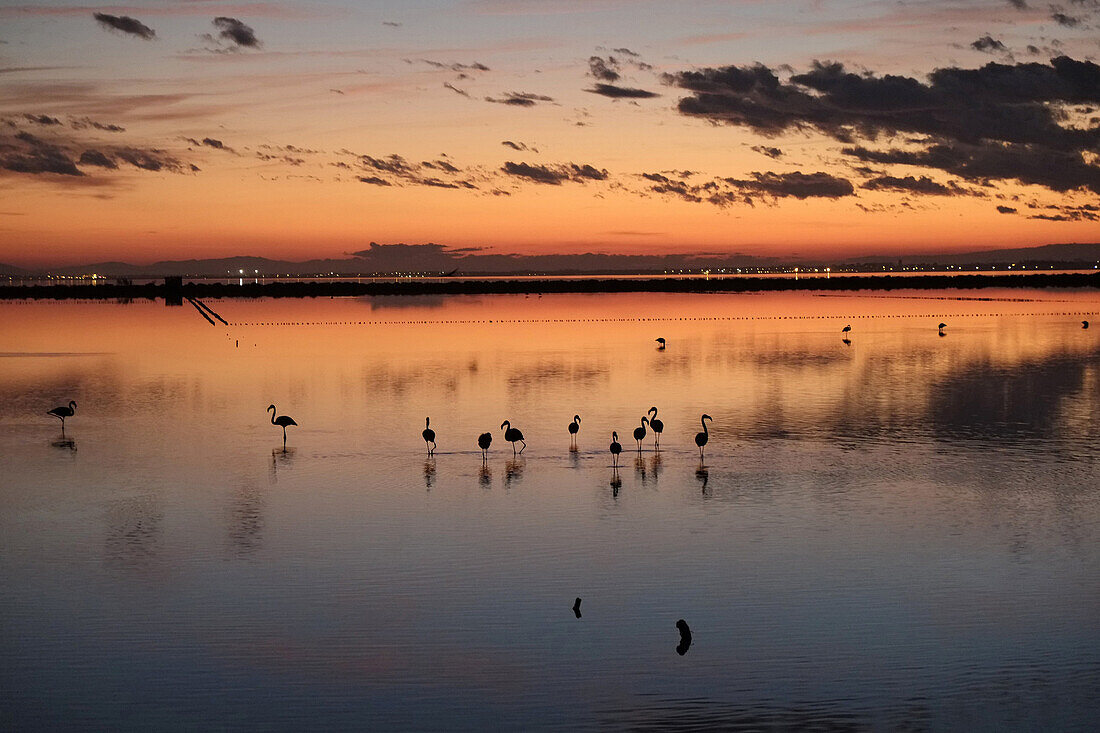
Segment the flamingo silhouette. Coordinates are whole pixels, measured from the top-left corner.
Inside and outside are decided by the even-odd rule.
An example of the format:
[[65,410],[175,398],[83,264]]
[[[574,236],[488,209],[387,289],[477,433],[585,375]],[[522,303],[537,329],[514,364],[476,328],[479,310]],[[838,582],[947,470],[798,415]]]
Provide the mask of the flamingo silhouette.
[[487,452],[492,442],[492,434],[489,432],[479,434],[478,443],[483,452],[483,464],[485,461],[487,456]]
[[283,433],[283,444],[285,449],[287,437],[286,434],[286,428],[289,426],[296,426],[298,425],[293,418],[286,415],[283,415],[276,417],[276,408],[274,403],[267,408],[267,411],[271,412],[271,424],[282,427]]
[[575,415],[573,421],[568,426],[568,431],[571,437],[571,448],[576,448],[576,437],[579,431],[579,427],[580,419],[579,415]]
[[704,447],[707,443],[709,439],[709,432],[705,421],[709,419],[713,421],[712,417],[704,413],[701,417],[701,422],[703,429],[703,431],[696,434],[695,439],[695,443],[699,448],[701,461],[703,460],[704,452]]
[[649,421],[647,417],[642,417],[640,426],[634,429],[633,434],[634,439],[637,441],[638,451],[641,452],[641,441],[646,437],[647,431],[645,426]]
[[946,323],[942,322],[938,324],[938,331],[942,333],[944,328],[948,327]]
[[849,324],[842,328],[842,332],[843,334],[847,334],[851,332],[852,328],[850,324]]
[[613,431],[611,445],[610,443],[609,449],[613,457],[613,463],[617,468],[618,462],[618,457],[622,451],[622,446],[618,441],[617,432]]
[[436,445],[436,435],[434,430],[429,428],[430,418],[426,416],[425,423],[425,428],[422,433],[423,438],[426,444],[428,456],[433,456]]
[[514,455],[517,455],[515,444],[517,441],[523,443],[523,448],[520,449],[519,453],[522,453],[526,446],[522,432],[518,429],[512,427],[509,421],[505,420],[501,425],[501,429],[507,427],[505,431],[505,440],[512,442]]
[[662,337],[654,340],[659,344],[658,350],[664,350],[666,347],[666,340]]
[[655,449],[659,449],[660,438],[663,431],[663,421],[657,418],[658,409],[652,406],[648,412],[651,416],[649,422],[650,427],[655,435]]
[[1090,321],[1084,320],[1082,321],[1081,321],[1083,330],[1084,329],[1088,329],[1089,327],[1089,322]]
[[46,413],[60,419],[61,420],[62,430],[64,432],[65,421],[66,417],[70,417],[74,415],[77,404],[75,401],[70,400],[67,406],[57,406]]

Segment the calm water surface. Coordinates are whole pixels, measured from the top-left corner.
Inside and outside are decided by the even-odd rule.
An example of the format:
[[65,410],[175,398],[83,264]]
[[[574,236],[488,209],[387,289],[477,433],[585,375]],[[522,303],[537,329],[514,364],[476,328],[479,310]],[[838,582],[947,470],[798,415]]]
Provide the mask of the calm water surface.
[[[27,302],[0,303],[0,727],[8,729],[777,729],[1093,729],[1100,712],[1100,485],[1096,460],[1100,423],[1100,327],[1081,329],[1081,318],[1100,319],[1096,292],[971,292],[721,295],[600,295],[209,301],[231,325],[213,328],[188,305]],[[652,405],[666,424],[659,454],[648,435],[639,454],[630,433]],[[264,409],[271,402],[296,419],[286,448]],[[499,427],[506,418],[525,433],[528,449],[516,460]],[[704,411],[715,418],[702,465],[693,439]],[[71,399],[79,403],[63,434],[45,411]],[[438,453],[428,460],[420,434],[427,415],[438,434]],[[625,448],[617,474],[606,450],[614,429]],[[576,412],[582,416],[578,451],[570,452],[566,427]],[[675,622],[689,623],[694,643],[680,656]],[[475,438],[488,430],[495,439],[484,467]]]

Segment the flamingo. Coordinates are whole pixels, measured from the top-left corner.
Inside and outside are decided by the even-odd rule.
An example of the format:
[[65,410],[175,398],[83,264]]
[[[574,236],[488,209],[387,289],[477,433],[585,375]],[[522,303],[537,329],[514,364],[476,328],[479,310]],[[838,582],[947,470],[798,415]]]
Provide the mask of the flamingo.
[[286,428],[289,426],[298,426],[294,419],[286,415],[283,415],[276,417],[276,408],[274,403],[267,408],[267,411],[271,412],[271,424],[282,427],[283,433],[283,444],[285,449],[287,436],[286,435]]
[[512,427],[509,421],[505,420],[501,425],[501,429],[507,427],[505,431],[505,440],[512,442],[514,455],[517,455],[515,444],[518,441],[523,443],[523,448],[520,449],[519,453],[521,453],[525,450],[526,444],[522,432],[518,429]]
[[479,434],[478,443],[483,452],[483,464],[487,456],[487,452],[492,442],[492,434],[489,432]]
[[946,323],[942,322],[938,324],[938,330],[941,332],[947,327]]
[[568,431],[571,436],[571,447],[576,448],[576,437],[579,431],[579,427],[580,419],[579,415],[575,415],[573,421],[568,426]]
[[74,415],[77,404],[75,401],[70,400],[67,406],[57,406],[46,413],[61,419],[62,429],[64,433],[65,419]]
[[641,440],[645,438],[647,433],[645,425],[649,422],[648,417],[642,417],[640,426],[634,429],[633,436],[637,443],[639,453],[641,450]]
[[1081,321],[1083,330],[1084,329],[1088,329],[1089,327],[1089,322],[1090,321],[1084,320],[1082,321]]
[[662,337],[661,337],[654,340],[659,344],[658,350],[664,350],[666,347],[666,340]]
[[618,441],[617,432],[613,431],[611,445],[610,443],[609,449],[613,457],[614,466],[617,466],[618,458],[619,455],[622,451],[622,446]]
[[659,443],[661,435],[663,431],[663,421],[657,418],[658,409],[652,406],[648,412],[651,416],[649,424],[655,435],[655,449],[659,449]]
[[709,432],[705,421],[709,419],[713,421],[712,417],[704,413],[701,417],[701,422],[703,429],[703,431],[696,434],[695,441],[700,451],[700,457],[702,462],[704,451],[704,447],[707,443],[709,439]]
[[852,328],[850,324],[849,324],[842,328],[842,332],[843,334],[847,334],[851,332]]
[[[422,433],[422,435],[427,447],[428,456],[434,455],[434,450],[436,446],[436,435],[434,430],[430,429],[429,425],[430,423],[430,418],[426,416],[425,423],[425,428]],[[430,447],[426,444],[431,443]]]

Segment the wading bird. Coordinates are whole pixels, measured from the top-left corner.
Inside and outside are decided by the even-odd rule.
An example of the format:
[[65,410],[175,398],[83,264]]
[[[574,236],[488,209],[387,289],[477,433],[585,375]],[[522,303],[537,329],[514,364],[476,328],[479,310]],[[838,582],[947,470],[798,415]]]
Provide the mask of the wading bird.
[[633,430],[633,438],[637,441],[637,446],[639,453],[641,450],[641,441],[645,438],[647,433],[646,426],[648,422],[648,418],[643,416],[641,419],[641,425]]
[[478,440],[478,445],[483,452],[483,464],[486,459],[488,450],[492,441],[492,434],[488,432],[479,435]]
[[712,417],[704,413],[701,417],[701,422],[703,429],[703,431],[696,434],[695,439],[696,444],[699,448],[701,462],[703,459],[704,451],[704,447],[707,443],[709,439],[709,434],[706,422],[708,419],[713,421]]
[[1084,329],[1088,329],[1089,327],[1089,322],[1090,321],[1084,320],[1082,321],[1081,321],[1083,330]]
[[663,431],[663,421],[657,418],[657,413],[658,411],[656,407],[651,407],[647,414],[651,414],[649,424],[655,435],[655,449],[659,449],[660,438]]
[[271,412],[271,423],[281,427],[283,431],[283,444],[285,449],[287,439],[286,432],[286,428],[289,426],[298,426],[294,419],[286,415],[283,415],[276,417],[276,408],[274,403],[267,408],[267,411]]
[[576,437],[579,431],[580,424],[580,419],[579,415],[575,415],[573,421],[568,426],[568,431],[571,437],[571,448],[576,448]]
[[434,430],[429,428],[430,418],[426,416],[425,423],[425,428],[422,433],[423,438],[426,444],[428,456],[433,456],[436,445],[436,435]]
[[842,328],[842,332],[843,334],[847,334],[851,332],[852,328],[850,324],[849,324]]
[[501,425],[501,429],[507,427],[505,431],[505,440],[512,442],[514,455],[517,455],[515,444],[517,441],[523,443],[523,447],[518,452],[521,453],[525,450],[526,446],[522,432],[518,429],[512,427],[509,421],[505,420]]
[[947,327],[947,323],[942,322],[938,324],[938,331],[942,334],[943,330]]
[[685,620],[679,619],[675,625],[680,634],[680,642],[676,648],[678,655],[682,656],[686,654],[692,643],[692,635],[689,627]]
[[70,401],[67,406],[57,406],[46,413],[60,419],[63,431],[64,433],[65,419],[74,415],[77,404],[75,401]]
[[655,339],[658,344],[658,350],[664,350],[666,347],[666,340],[662,337]]
[[618,457],[622,451],[622,447],[618,440],[617,432],[613,431],[611,445],[610,443],[609,450],[613,457],[613,465],[618,466]]

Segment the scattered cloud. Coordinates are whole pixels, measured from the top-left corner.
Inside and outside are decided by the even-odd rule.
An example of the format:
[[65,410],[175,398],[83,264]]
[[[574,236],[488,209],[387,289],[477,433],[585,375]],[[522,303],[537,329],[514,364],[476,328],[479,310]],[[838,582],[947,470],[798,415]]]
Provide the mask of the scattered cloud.
[[538,149],[523,142],[517,142],[509,140],[501,141],[502,145],[517,151],[523,152],[528,151],[538,153]]
[[388,181],[382,178],[375,176],[360,176],[356,179],[363,183],[380,186],[391,186],[392,184]]
[[608,179],[608,171],[604,169],[598,169],[591,165],[585,164],[579,165],[572,163],[556,165],[542,165],[508,161],[500,169],[505,174],[537,183],[551,185],[560,185],[565,182],[584,182],[590,180],[602,181]]
[[382,21],[382,25],[393,28],[397,28],[402,27],[403,24],[401,22],[387,21]]
[[25,114],[24,118],[31,122],[41,125],[49,126],[62,124],[59,119],[42,114],[37,115],[33,114]]
[[106,29],[118,31],[125,34],[135,36],[144,40],[153,40],[156,36],[155,31],[134,18],[127,16],[118,16],[96,12],[92,14],[96,21]]
[[982,36],[969,45],[972,49],[987,53],[1002,52],[1007,52],[1007,48],[1003,42],[993,38],[988,34]]
[[471,98],[471,95],[466,91],[455,86],[449,82],[444,82],[442,86],[462,96],[467,98]]
[[777,147],[758,145],[750,147],[752,150],[773,159],[778,159],[783,156],[783,151]]
[[1001,205],[996,206],[997,211],[1002,214],[1017,214],[1017,208]]
[[589,67],[589,74],[593,77],[601,81],[608,82],[614,82],[619,80],[621,76],[618,69],[618,61],[612,56],[605,59],[598,56],[591,56],[588,61]]
[[420,62],[437,69],[459,72],[473,71],[482,72],[487,72],[491,70],[489,67],[479,62],[474,62],[469,64],[463,63],[446,63],[425,59],[419,59]]
[[625,87],[603,83],[597,83],[591,88],[584,90],[584,91],[615,99],[623,98],[636,99],[645,99],[659,97],[659,94],[642,89],[637,88]]
[[1081,24],[1081,19],[1077,17],[1067,15],[1061,12],[1052,12],[1050,18],[1063,27],[1074,28]]
[[258,48],[262,45],[252,28],[236,18],[220,16],[213,20],[214,26],[219,29],[218,37],[226,40],[236,45],[251,48]]
[[[927,82],[904,76],[848,73],[842,64],[815,62],[809,71],[784,79],[764,65],[707,68],[664,75],[665,82],[691,92],[676,106],[681,114],[731,126],[739,126],[771,138],[790,132],[815,131],[849,146],[839,152],[866,162],[937,168],[974,182],[1013,179],[1059,191],[1083,188],[1100,193],[1100,170],[1090,158],[1100,143],[1100,129],[1073,124],[1075,105],[1100,103],[1100,66],[1063,56],[1044,63],[989,64],[976,69],[945,67],[930,73]],[[896,141],[896,147],[875,151],[859,142]]]
[[869,180],[862,184],[862,188],[870,190],[887,191],[923,195],[950,195],[962,192],[958,187],[941,184],[925,176],[918,177],[910,176],[899,177],[884,175]]
[[525,92],[510,92],[499,98],[494,98],[487,96],[483,98],[487,102],[502,104],[513,106],[531,107],[540,102],[555,102],[552,97]]

